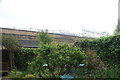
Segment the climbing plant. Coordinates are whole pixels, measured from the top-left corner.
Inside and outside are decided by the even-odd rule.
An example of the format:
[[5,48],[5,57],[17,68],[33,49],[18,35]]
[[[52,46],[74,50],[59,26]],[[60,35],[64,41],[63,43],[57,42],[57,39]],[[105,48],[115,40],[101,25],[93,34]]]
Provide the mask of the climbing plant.
[[117,36],[103,37],[97,39],[91,40],[87,39],[80,41],[75,42],[75,46],[76,45],[83,48],[88,47],[89,47],[97,52],[97,55],[106,63],[119,64],[120,62],[120,57],[119,59],[120,55],[120,35],[115,35]]

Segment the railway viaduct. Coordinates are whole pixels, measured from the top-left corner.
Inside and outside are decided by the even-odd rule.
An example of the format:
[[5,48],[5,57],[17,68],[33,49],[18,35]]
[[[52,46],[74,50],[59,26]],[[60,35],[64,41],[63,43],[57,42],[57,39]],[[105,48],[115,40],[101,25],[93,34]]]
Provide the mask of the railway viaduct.
[[[21,30],[15,29],[5,28],[1,28],[2,31],[0,33],[7,35],[12,35],[19,40],[19,41],[22,45],[23,47],[32,48],[36,48],[40,46],[37,44],[39,44],[37,40],[37,33],[39,32],[35,31]],[[73,35],[68,34],[54,33],[49,33],[49,34],[53,39],[54,42],[60,42],[73,43],[75,39],[80,39],[85,37],[82,37],[76,36],[72,34]]]

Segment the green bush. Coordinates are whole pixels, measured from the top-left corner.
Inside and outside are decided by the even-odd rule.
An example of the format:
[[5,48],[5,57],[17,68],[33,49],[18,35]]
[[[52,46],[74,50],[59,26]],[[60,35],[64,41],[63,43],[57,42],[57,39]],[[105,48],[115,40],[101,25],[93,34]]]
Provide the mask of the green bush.
[[108,69],[100,71],[100,72],[95,75],[96,78],[119,78],[119,73],[118,68],[114,67],[110,68],[108,68]]
[[9,71],[8,78],[22,78],[23,74],[22,76],[23,73],[19,71],[16,70],[12,70],[10,73]]
[[[44,44],[42,45],[41,45],[39,49],[37,49],[35,53],[36,55],[34,59],[30,64],[29,62],[29,66],[28,71],[31,73],[29,74],[34,73],[38,73],[39,77],[53,77],[51,78],[56,77],[62,75],[64,73],[68,73],[70,69],[71,70],[74,69],[76,67],[81,63],[84,63],[85,55],[83,51],[79,48],[71,46],[67,44]],[[47,64],[49,65],[45,67],[45,66],[42,65]]]
[[15,63],[15,67],[16,66],[18,70],[22,70],[23,71],[27,69],[28,63],[32,61],[35,55],[34,52],[36,49],[30,48],[21,48],[23,49],[19,52],[16,52],[15,55],[15,61],[14,59]]
[[83,49],[87,47],[89,47],[97,52],[97,54],[106,64],[110,63],[108,64],[120,64],[120,35],[115,35],[117,36],[103,37],[96,39],[91,40],[87,39],[81,41],[75,42],[75,45],[83,48]]
[[7,77],[9,78],[13,78],[17,79],[20,78],[18,79],[31,78],[39,78],[37,74],[30,74],[26,71],[21,71],[13,70],[10,72],[9,73]]

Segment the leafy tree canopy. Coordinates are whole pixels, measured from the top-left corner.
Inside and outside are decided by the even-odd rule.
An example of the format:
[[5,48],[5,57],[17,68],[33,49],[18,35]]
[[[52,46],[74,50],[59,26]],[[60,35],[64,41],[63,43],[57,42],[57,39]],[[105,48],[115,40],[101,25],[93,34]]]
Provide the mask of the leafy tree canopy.
[[[85,55],[85,53],[79,48],[71,46],[67,44],[45,44],[41,46],[35,53],[37,55],[31,63],[28,64],[30,64],[29,67],[29,71],[33,73],[37,73],[41,76],[48,77],[50,77],[50,75],[53,77],[62,75],[62,74],[70,71],[74,71],[79,65],[80,63],[84,63]],[[42,66],[45,64],[49,65],[45,67],[46,66]]]
[[43,31],[42,29],[42,31],[38,33],[38,40],[40,43],[41,45],[41,43],[46,44],[50,44],[52,42],[52,38],[49,36],[48,31],[48,30]]
[[8,50],[16,50],[20,48],[21,46],[16,38],[10,35],[2,35],[2,46],[6,47]]
[[14,62],[14,52],[16,51],[20,51],[21,50],[21,46],[16,38],[10,35],[4,35],[3,33],[2,38],[2,46],[3,46],[7,49],[9,58],[9,64],[8,62],[10,69],[16,68],[15,67]]

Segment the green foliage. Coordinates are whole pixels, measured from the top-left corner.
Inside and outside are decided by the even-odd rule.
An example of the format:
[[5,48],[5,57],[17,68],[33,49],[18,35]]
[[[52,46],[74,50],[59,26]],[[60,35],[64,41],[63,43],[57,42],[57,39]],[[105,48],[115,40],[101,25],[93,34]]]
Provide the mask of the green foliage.
[[115,36],[116,35],[120,34],[120,21],[118,19],[118,23],[115,30],[114,31]]
[[[10,69],[11,69],[15,68],[14,61],[14,52],[16,51],[20,51],[21,50],[21,46],[16,38],[11,35],[2,35],[2,47],[3,45],[6,49],[8,53],[8,55],[9,59],[8,57],[9,61],[8,64]],[[4,54],[4,53],[3,52],[3,54]]]
[[42,31],[38,33],[38,41],[41,43],[46,44],[50,44],[52,41],[52,39],[49,35],[47,30],[43,31],[42,29]]
[[34,53],[35,49],[29,48],[22,48],[22,50],[18,52],[18,51],[14,53],[16,53],[15,56],[15,60],[14,58],[15,64],[18,70],[26,70],[28,65],[28,63],[32,61],[35,55]]
[[117,68],[115,67],[111,67],[113,68],[107,68],[109,69],[99,71],[98,73],[94,75],[94,77],[99,78],[119,78],[119,73],[117,72],[119,72]]
[[[15,64],[18,70],[22,70],[22,71],[27,69],[28,65],[28,63],[30,63],[33,59],[35,56],[34,51],[37,49],[27,48],[22,48],[21,51],[16,51],[15,54],[16,52],[15,56],[15,60],[14,58]],[[52,38],[48,35],[48,31],[47,30],[45,31],[42,30],[42,31],[38,33],[38,39],[40,43],[40,47],[41,46],[44,44],[50,44],[52,40]]]
[[12,70],[11,73],[10,71],[8,77],[11,78],[22,78],[23,74],[22,76],[22,72],[16,70]]
[[10,71],[7,77],[10,78],[12,78],[13,80],[13,78],[17,80],[19,77],[19,79],[23,79],[28,78],[28,79],[33,78],[40,78],[35,74],[29,74],[28,72],[22,71],[22,72],[17,70],[13,70],[11,71]]
[[94,50],[96,50],[97,54],[105,63],[118,64],[120,63],[120,35],[115,35],[117,36],[103,37],[96,39],[92,40],[88,40],[88,39],[78,42],[76,42],[75,45],[76,45],[83,48],[88,47],[89,47]]
[[[31,63],[29,63],[29,66],[28,71],[31,73],[38,73],[39,77],[55,77],[59,75],[63,75],[61,74],[64,73],[68,72],[67,69],[68,68],[72,70],[73,69],[81,63],[83,63],[83,61],[85,57],[85,56],[84,52],[80,49],[76,47],[71,46],[67,44],[54,44],[48,45],[50,44],[45,44],[41,46],[35,53],[37,55]],[[47,64],[49,65],[45,67],[45,66],[42,65]],[[70,65],[68,66],[66,68],[66,65]]]
[[26,75],[24,75],[26,76],[22,78],[40,78],[34,74],[28,74]]
[[2,45],[8,49],[9,50],[14,50],[12,51],[20,49],[21,46],[16,38],[10,35],[2,35]]

